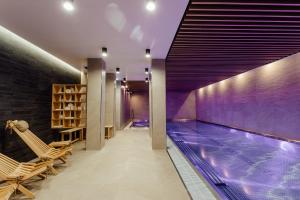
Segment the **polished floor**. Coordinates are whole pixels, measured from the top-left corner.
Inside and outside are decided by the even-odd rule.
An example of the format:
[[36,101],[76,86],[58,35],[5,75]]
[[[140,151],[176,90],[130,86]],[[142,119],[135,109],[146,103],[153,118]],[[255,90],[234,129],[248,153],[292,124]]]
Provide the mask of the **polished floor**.
[[186,122],[168,122],[168,135],[180,149],[203,175],[215,186],[216,190],[219,190],[225,199],[260,200],[299,200],[300,192],[300,145],[270,138],[220,126],[193,121]]
[[47,180],[34,182],[26,185],[35,192],[37,200],[93,200],[97,199],[110,200],[183,200],[190,198],[166,151],[153,151],[151,148],[151,141],[146,128],[140,129],[128,129],[120,132],[113,138],[106,142],[105,148],[100,151],[90,151],[78,150],[70,157],[69,162],[66,167],[61,167],[59,175],[55,176],[49,176]]

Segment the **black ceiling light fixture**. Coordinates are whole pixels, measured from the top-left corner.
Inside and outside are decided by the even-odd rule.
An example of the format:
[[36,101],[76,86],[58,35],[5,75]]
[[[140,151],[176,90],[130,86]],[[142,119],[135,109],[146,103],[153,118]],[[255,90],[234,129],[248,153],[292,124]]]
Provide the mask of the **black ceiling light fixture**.
[[147,76],[145,79],[146,84],[147,83],[149,82],[149,78]]
[[149,68],[145,68],[145,74],[148,75],[149,73]]
[[120,72],[120,68],[118,66],[116,69],[116,74],[119,74]]
[[150,58],[151,57],[151,53],[150,49],[146,49],[146,53],[145,56],[146,58]]
[[124,83],[128,82],[127,81],[126,77],[124,77],[123,80]]
[[106,47],[102,47],[102,55],[103,57],[107,57],[108,55],[108,51]]

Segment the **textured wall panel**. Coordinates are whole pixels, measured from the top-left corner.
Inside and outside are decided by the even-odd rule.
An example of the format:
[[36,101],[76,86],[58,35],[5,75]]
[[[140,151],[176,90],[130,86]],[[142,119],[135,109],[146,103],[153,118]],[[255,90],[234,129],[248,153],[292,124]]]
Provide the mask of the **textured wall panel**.
[[167,118],[168,120],[177,119],[196,119],[196,109],[195,105],[196,105],[195,95],[195,91],[189,92],[191,91],[185,92],[181,91],[181,92],[168,91],[167,94]]
[[131,106],[132,113],[135,120],[149,120],[149,93],[147,92],[134,92],[131,96],[130,102]]
[[215,84],[203,88],[196,91],[197,111],[197,119],[256,132],[258,133],[269,134],[279,137],[300,140],[300,125],[299,121],[300,117],[300,55],[299,53],[247,72]]
[[107,74],[106,77],[106,88],[105,93],[106,91],[105,99],[106,97],[105,104],[105,125],[114,125],[114,114],[115,96],[115,74]]

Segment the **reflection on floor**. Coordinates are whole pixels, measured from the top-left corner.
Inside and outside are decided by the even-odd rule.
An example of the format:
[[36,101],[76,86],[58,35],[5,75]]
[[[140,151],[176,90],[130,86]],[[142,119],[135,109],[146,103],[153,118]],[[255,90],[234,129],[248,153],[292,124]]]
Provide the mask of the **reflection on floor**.
[[148,129],[128,129],[128,130],[120,132],[113,138],[106,142],[105,148],[100,151],[82,151],[84,150],[75,151],[73,156],[71,156],[67,167],[60,168],[60,173],[56,176],[49,176],[47,180],[37,182],[26,186],[35,185],[31,189],[35,192],[37,200],[95,200],[97,199],[110,200],[182,200],[189,199],[188,194],[175,169],[166,151],[152,151]]
[[224,198],[250,200],[295,200],[299,199],[300,193],[300,145],[286,142],[224,127],[192,121],[187,122],[172,122],[168,123],[168,135],[185,154],[201,173],[214,185],[217,190],[222,191]]

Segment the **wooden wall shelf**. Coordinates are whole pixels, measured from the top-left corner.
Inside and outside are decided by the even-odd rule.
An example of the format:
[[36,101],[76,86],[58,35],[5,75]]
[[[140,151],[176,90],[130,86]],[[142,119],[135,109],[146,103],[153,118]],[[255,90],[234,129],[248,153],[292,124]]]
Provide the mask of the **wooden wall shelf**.
[[86,128],[86,109],[87,89],[87,85],[75,84],[53,84],[52,89],[52,115],[51,126],[53,129],[58,128],[56,129],[65,128]]

